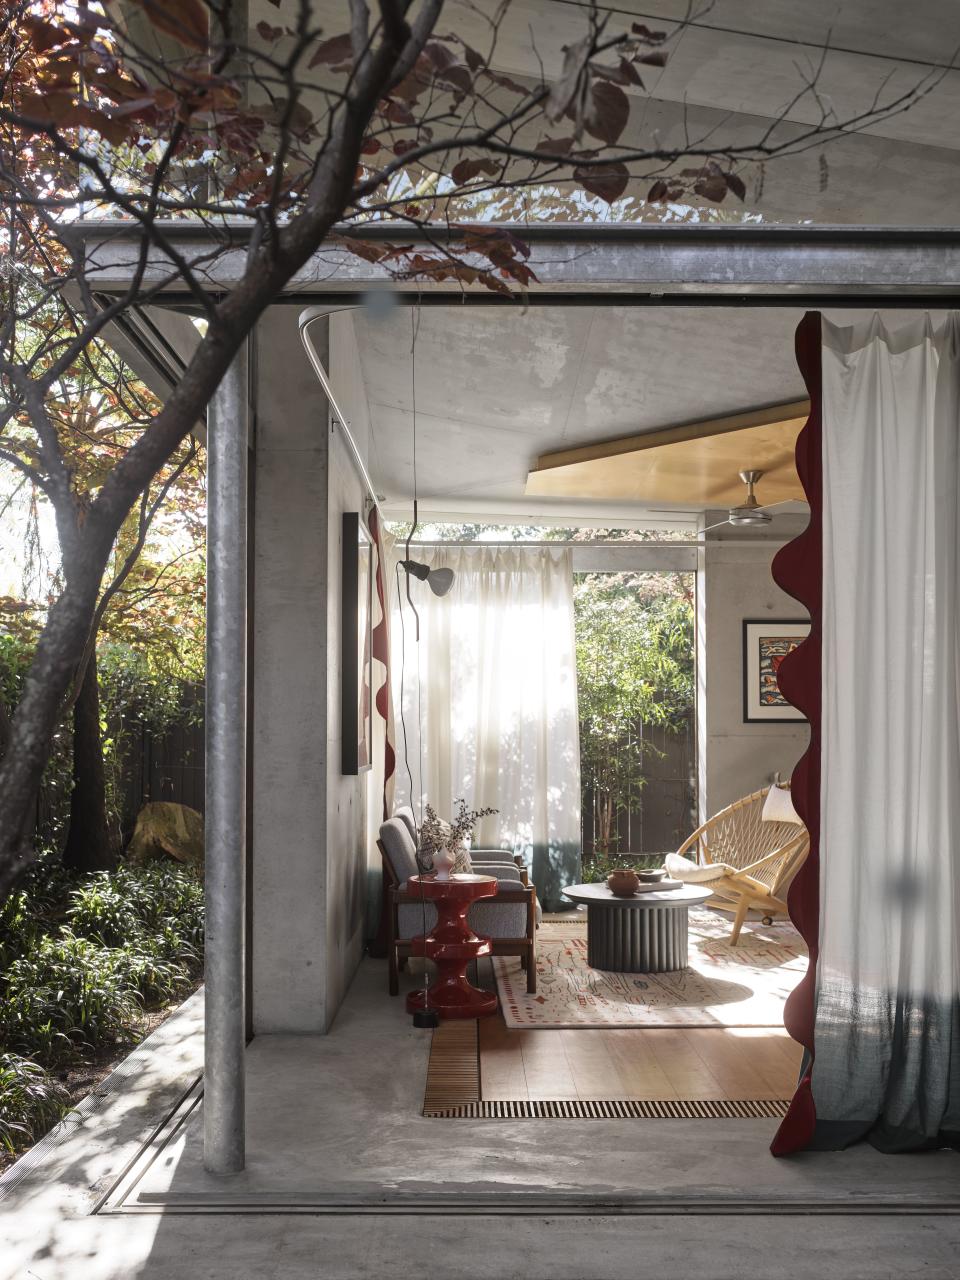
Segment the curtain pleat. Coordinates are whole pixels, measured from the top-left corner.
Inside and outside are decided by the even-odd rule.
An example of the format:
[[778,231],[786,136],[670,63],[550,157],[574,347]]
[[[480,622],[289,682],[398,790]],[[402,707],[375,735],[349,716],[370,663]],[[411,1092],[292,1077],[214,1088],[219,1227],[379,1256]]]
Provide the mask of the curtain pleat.
[[890,332],[876,315],[867,325],[845,328],[823,323],[823,638],[820,936],[812,1090],[817,1116],[812,1146],[833,1149],[865,1137],[881,1150],[902,1151],[960,1143],[960,728],[960,318],[954,314],[937,327],[929,316]]
[[444,598],[433,597],[425,583],[412,579],[410,588],[421,623],[418,645],[402,572],[393,585],[392,664],[398,743],[397,803],[412,803],[417,814],[428,800],[443,817],[451,816],[456,799],[463,797],[471,808],[494,807],[500,812],[483,822],[477,834],[477,844],[507,848],[525,857],[545,909],[563,909],[562,888],[578,879],[580,863],[580,776],[571,552],[564,548],[485,547],[480,545],[457,548],[416,548],[415,557],[435,567],[448,566],[455,571],[454,585]]

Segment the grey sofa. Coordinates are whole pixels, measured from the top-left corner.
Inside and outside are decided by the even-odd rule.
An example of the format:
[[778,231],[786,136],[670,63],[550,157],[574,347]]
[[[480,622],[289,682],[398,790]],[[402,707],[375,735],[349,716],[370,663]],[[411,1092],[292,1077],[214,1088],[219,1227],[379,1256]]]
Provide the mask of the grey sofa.
[[[432,904],[422,904],[416,893],[407,887],[407,882],[418,873],[415,838],[411,831],[412,815],[399,814],[381,825],[378,846],[383,860],[388,900],[388,954],[390,995],[399,993],[399,972],[411,952],[410,941],[414,937],[430,931],[436,921],[436,911]],[[493,955],[518,955],[527,974],[527,989],[531,994],[536,992],[535,942],[538,910],[535,887],[523,884],[521,873],[508,854],[504,854],[505,862],[485,863],[478,858],[474,865],[476,872],[496,876],[499,882],[497,896],[472,903],[467,919],[476,934],[491,939]]]

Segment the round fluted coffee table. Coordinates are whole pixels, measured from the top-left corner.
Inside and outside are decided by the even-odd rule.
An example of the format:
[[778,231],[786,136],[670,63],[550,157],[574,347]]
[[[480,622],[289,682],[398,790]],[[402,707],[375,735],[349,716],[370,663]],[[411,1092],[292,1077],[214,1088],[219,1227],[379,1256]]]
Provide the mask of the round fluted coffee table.
[[588,964],[593,968],[615,972],[638,973],[670,972],[684,968],[688,963],[688,908],[712,897],[711,890],[688,885],[668,890],[642,890],[630,898],[616,897],[604,883],[574,885],[563,891],[565,898],[587,906]]

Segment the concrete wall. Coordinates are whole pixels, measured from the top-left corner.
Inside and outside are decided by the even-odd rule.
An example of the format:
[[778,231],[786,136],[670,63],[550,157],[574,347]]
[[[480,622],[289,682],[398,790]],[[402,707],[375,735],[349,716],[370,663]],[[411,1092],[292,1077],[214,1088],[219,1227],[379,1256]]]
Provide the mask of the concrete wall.
[[[787,779],[808,742],[808,726],[803,722],[743,723],[742,626],[743,619],[806,619],[805,609],[776,586],[769,571],[773,556],[781,543],[801,530],[806,519],[781,516],[775,523],[776,536],[752,537],[747,545],[743,532],[729,527],[708,535],[698,560],[698,726],[699,808],[702,821],[736,799],[768,783],[777,769]],[[704,524],[723,519],[724,513],[708,512]]]
[[362,492],[339,435],[331,431],[327,402],[299,341],[296,307],[272,307],[258,326],[255,342],[255,410],[253,639],[252,922],[251,940],[253,1032],[322,1032],[328,1030],[361,954],[364,892],[357,861],[363,851],[365,779],[340,775],[339,705],[340,517],[344,509],[360,510]]

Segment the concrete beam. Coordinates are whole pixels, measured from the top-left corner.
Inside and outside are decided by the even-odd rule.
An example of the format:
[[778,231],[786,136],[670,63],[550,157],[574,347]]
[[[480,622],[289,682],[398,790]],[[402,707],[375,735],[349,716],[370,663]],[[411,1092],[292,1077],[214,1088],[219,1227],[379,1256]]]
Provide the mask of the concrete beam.
[[[878,298],[887,306],[936,296],[943,303],[960,292],[960,229],[745,225],[741,226],[579,225],[504,226],[532,246],[530,263],[538,278],[530,296],[556,302],[566,293],[624,298],[645,293],[654,301],[669,295],[687,299],[785,298],[796,304],[811,298]],[[353,296],[377,287],[413,297],[462,298],[462,288],[394,283],[384,269],[334,245],[323,247],[292,280],[284,294],[300,302]],[[84,257],[85,269],[102,293],[127,288],[139,258],[140,229],[132,225],[82,223],[65,233]],[[202,273],[212,294],[229,291],[243,278],[248,226],[231,228],[217,257],[210,261],[213,240],[191,224],[173,223],[163,231],[188,263],[204,264]],[[188,301],[162,252],[154,247],[149,252],[143,287],[161,287],[164,302]],[[342,232],[363,240],[396,240],[400,229],[390,225],[344,228]],[[471,300],[487,302],[494,296],[481,287],[466,291]],[[418,236],[403,234],[404,242],[417,242]]]

